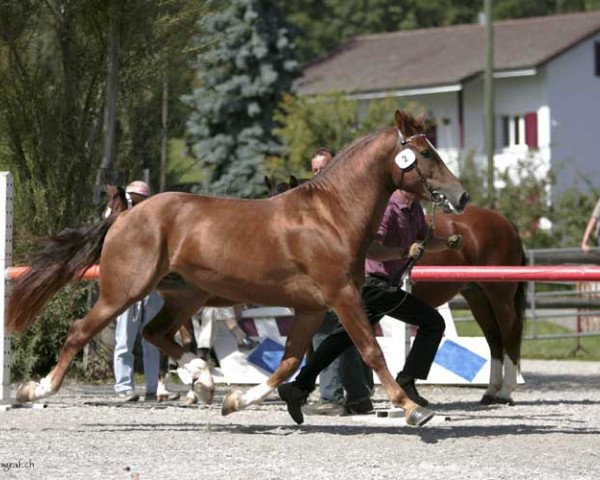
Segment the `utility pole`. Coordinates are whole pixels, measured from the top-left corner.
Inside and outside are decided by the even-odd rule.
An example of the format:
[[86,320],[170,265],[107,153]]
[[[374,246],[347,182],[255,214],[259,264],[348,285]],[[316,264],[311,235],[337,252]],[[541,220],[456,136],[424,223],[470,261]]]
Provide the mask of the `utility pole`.
[[495,199],[494,176],[495,171],[494,166],[494,107],[493,74],[494,65],[493,56],[493,31],[492,8],[492,0],[484,0],[485,11],[486,61],[484,77],[484,105],[485,127],[485,143],[487,162],[488,207],[493,209],[495,205]]

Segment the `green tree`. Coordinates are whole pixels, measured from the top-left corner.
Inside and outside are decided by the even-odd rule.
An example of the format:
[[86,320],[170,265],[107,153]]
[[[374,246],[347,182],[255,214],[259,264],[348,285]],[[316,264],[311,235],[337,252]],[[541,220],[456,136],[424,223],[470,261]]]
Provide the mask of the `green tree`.
[[[188,133],[193,145],[193,151],[205,172],[204,190],[211,193],[250,197],[263,192],[263,160],[267,157],[277,154],[280,148],[272,134],[273,114],[284,92],[290,91],[298,66],[295,56],[292,36],[278,8],[269,0],[232,0],[225,9],[215,10],[203,18],[198,43],[204,45],[215,39],[197,58],[198,86],[185,100],[193,110],[188,123]],[[215,8],[218,2],[210,2]]]
[[[277,0],[288,21],[297,27],[300,32],[298,38],[299,57],[302,64],[330,53],[342,44],[359,35],[370,34],[471,23],[478,21],[478,14],[483,8],[482,0],[307,0],[300,2],[294,2],[287,0]],[[596,10],[600,8],[600,0],[496,0],[494,4],[495,19],[516,18],[570,12]]]
[[526,2],[518,0],[500,0],[495,2],[494,7],[494,15],[496,19],[503,19],[518,18],[576,12],[592,11],[600,8],[600,0],[530,0]]
[[486,177],[486,173],[476,164],[474,153],[472,150],[459,159],[459,179],[464,188],[469,194],[471,203],[481,206],[485,206],[487,192],[485,189]]
[[590,179],[581,175],[578,180],[569,188],[563,191],[558,197],[554,199],[550,218],[553,222],[553,237],[555,241],[554,246],[573,247],[579,247],[590,216],[597,201],[600,196],[600,188],[594,185]]
[[388,98],[371,101],[366,106],[339,93],[333,93],[309,98],[289,95],[284,97],[274,117],[278,127],[273,131],[283,144],[284,148],[280,157],[270,157],[265,163],[265,167],[269,174],[279,177],[284,177],[291,173],[301,177],[309,176],[310,169],[309,162],[315,150],[324,146],[335,153],[357,138],[379,128],[393,125],[393,115],[395,110],[399,108],[418,114],[422,112],[422,108],[416,102],[399,102],[397,98]]
[[[105,105],[107,36],[109,20],[109,7],[114,8],[119,32],[119,69],[117,95],[116,167],[140,173],[142,153],[148,152],[151,160],[157,161],[155,138],[159,138],[162,83],[167,70],[171,79],[185,79],[185,57],[190,58],[193,51],[185,47],[184,40],[195,28],[200,3],[195,0],[78,0],[4,0],[0,5],[0,167],[12,172],[15,178],[14,213],[16,262],[21,261],[30,246],[24,239],[58,232],[67,226],[72,227],[85,223],[95,213],[91,193],[102,153],[103,110]],[[54,362],[70,321],[86,307],[85,286],[78,286],[60,293],[31,332],[13,341],[13,357],[27,372],[47,373],[48,361]],[[179,89],[183,80],[172,84]]]

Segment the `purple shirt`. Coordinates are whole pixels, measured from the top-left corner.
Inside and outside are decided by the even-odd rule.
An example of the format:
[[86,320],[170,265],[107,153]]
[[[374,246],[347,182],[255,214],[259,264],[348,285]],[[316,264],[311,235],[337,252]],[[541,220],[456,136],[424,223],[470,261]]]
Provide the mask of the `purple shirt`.
[[[377,232],[377,238],[381,240],[383,245],[406,249],[416,241],[424,239],[428,228],[422,208],[418,202],[414,202],[409,206],[406,202],[395,195],[392,195],[387,206],[381,223]],[[365,264],[365,273],[379,275],[392,278],[404,269],[408,261],[406,258],[381,262],[367,258]]]

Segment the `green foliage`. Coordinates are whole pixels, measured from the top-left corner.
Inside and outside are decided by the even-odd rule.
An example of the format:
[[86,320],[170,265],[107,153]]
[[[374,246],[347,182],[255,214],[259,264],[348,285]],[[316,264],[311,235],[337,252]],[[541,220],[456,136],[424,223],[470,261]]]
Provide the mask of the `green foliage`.
[[[82,283],[77,285],[69,286],[60,292],[51,300],[42,316],[37,320],[30,330],[23,334],[13,336],[11,342],[11,378],[16,381],[33,376],[40,376],[45,375],[55,366],[68,331],[74,319],[82,318],[87,311],[87,300],[91,284]],[[74,363],[74,368],[77,373],[81,373],[81,355],[78,355]]]
[[583,177],[579,180],[584,184],[583,188],[578,181],[569,188],[563,191],[559,197],[554,199],[552,212],[550,217],[553,222],[553,235],[555,243],[553,246],[574,247],[579,247],[590,216],[597,201],[600,196],[600,188],[594,186],[588,178]]
[[549,219],[551,211],[551,201],[549,195],[550,189],[554,182],[551,171],[546,177],[539,176],[539,165],[531,157],[517,162],[515,171],[511,174],[510,168],[498,173],[497,177],[504,185],[496,201],[496,208],[511,220],[516,226],[527,247],[532,248],[542,248],[556,246],[556,242],[551,232],[540,228],[540,220],[544,218]]
[[[92,203],[92,188],[102,153],[102,121],[104,106],[107,31],[110,11],[117,11],[120,29],[119,82],[118,93],[119,122],[117,167],[139,174],[144,156],[149,158],[150,168],[158,163],[158,141],[160,129],[160,103],[163,81],[166,72],[175,101],[191,77],[181,72],[193,52],[185,45],[194,30],[202,3],[195,0],[79,0],[75,2],[60,0],[7,0],[0,3],[0,165],[3,169],[11,171],[15,179],[14,212],[14,257],[18,263],[31,247],[28,238],[50,234],[86,223],[96,208]],[[58,295],[39,322],[26,334],[13,341],[16,375],[45,374],[55,361],[66,330],[74,314],[82,317],[84,304],[78,289],[68,289]],[[173,103],[171,131],[182,133],[182,108]]]
[[[555,176],[551,171],[544,179],[537,173],[538,165],[530,159],[519,161],[511,176],[510,171],[496,172],[496,176],[505,186],[497,192],[496,208],[515,224],[527,248],[546,248],[575,247],[579,246],[590,215],[600,194],[600,189],[594,186],[591,180],[582,176],[574,185],[551,198],[551,194]],[[475,162],[473,154],[469,153],[460,162],[460,181],[469,193],[472,203],[486,207],[486,174]],[[540,228],[540,219],[550,220],[552,226],[550,230]]]
[[495,1],[493,14],[496,19],[503,19],[518,18],[575,12],[592,11],[600,8],[600,1],[596,0],[529,0],[525,2],[518,0],[501,0],[496,2]]
[[288,95],[284,97],[274,117],[278,127],[274,129],[274,133],[284,144],[283,156],[269,158],[265,163],[265,169],[269,174],[280,178],[285,177],[291,173],[299,177],[310,177],[310,160],[318,147],[325,147],[335,153],[357,138],[376,129],[393,125],[394,111],[399,108],[416,114],[422,111],[421,107],[414,102],[400,102],[395,98],[388,98],[372,101],[366,107],[357,101],[349,99],[341,94],[334,93],[309,98]]
[[474,151],[471,150],[466,153],[464,157],[459,158],[459,179],[464,188],[469,194],[471,202],[476,205],[484,206],[486,201],[486,192],[485,188],[486,182],[486,178],[485,174],[475,161]]
[[343,43],[358,35],[388,32],[410,29],[440,26],[472,22],[476,20],[478,12],[481,8],[481,2],[473,0],[408,0],[400,2],[393,0],[311,0],[300,2],[293,2],[286,0],[279,0],[277,2],[285,13],[287,19],[300,30],[298,43],[300,60],[304,62],[308,61],[332,51]]
[[[292,35],[277,7],[269,0],[232,0],[225,8],[213,11],[203,18],[198,44],[203,45],[214,39],[199,55],[197,61],[198,87],[185,99],[193,110],[188,122],[188,133],[193,143],[193,151],[205,173],[204,190],[214,194],[240,195],[248,198],[263,192],[263,159],[278,154],[279,146],[272,134],[272,115],[284,92],[289,92],[299,67],[295,59]],[[217,7],[218,2],[208,2],[212,6]]]

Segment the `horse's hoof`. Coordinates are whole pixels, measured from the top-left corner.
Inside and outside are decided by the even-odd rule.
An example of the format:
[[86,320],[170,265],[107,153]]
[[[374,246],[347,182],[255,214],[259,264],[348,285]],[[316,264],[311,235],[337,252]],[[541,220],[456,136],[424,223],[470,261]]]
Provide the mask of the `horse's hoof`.
[[433,418],[435,414],[433,411],[421,406],[418,406],[406,415],[406,421],[408,425],[419,427],[423,426]]
[[38,383],[33,381],[29,381],[20,385],[18,389],[16,394],[16,398],[19,403],[26,403],[34,401],[34,393],[36,389],[39,385]]
[[212,404],[214,396],[214,387],[212,388],[207,387],[201,384],[199,392],[200,401],[204,404],[208,405]]
[[510,397],[506,398],[495,396],[490,395],[486,394],[481,398],[480,403],[482,405],[503,405],[514,406],[515,404],[514,400]]
[[496,399],[496,403],[503,405],[511,406],[515,406],[515,404],[514,400],[510,397],[497,397]]
[[195,391],[191,390],[186,394],[185,400],[185,404],[188,405],[194,405],[198,403],[198,396]]
[[234,412],[239,410],[239,406],[241,399],[242,395],[240,391],[233,391],[225,396],[223,401],[221,413],[224,416],[228,415]]

